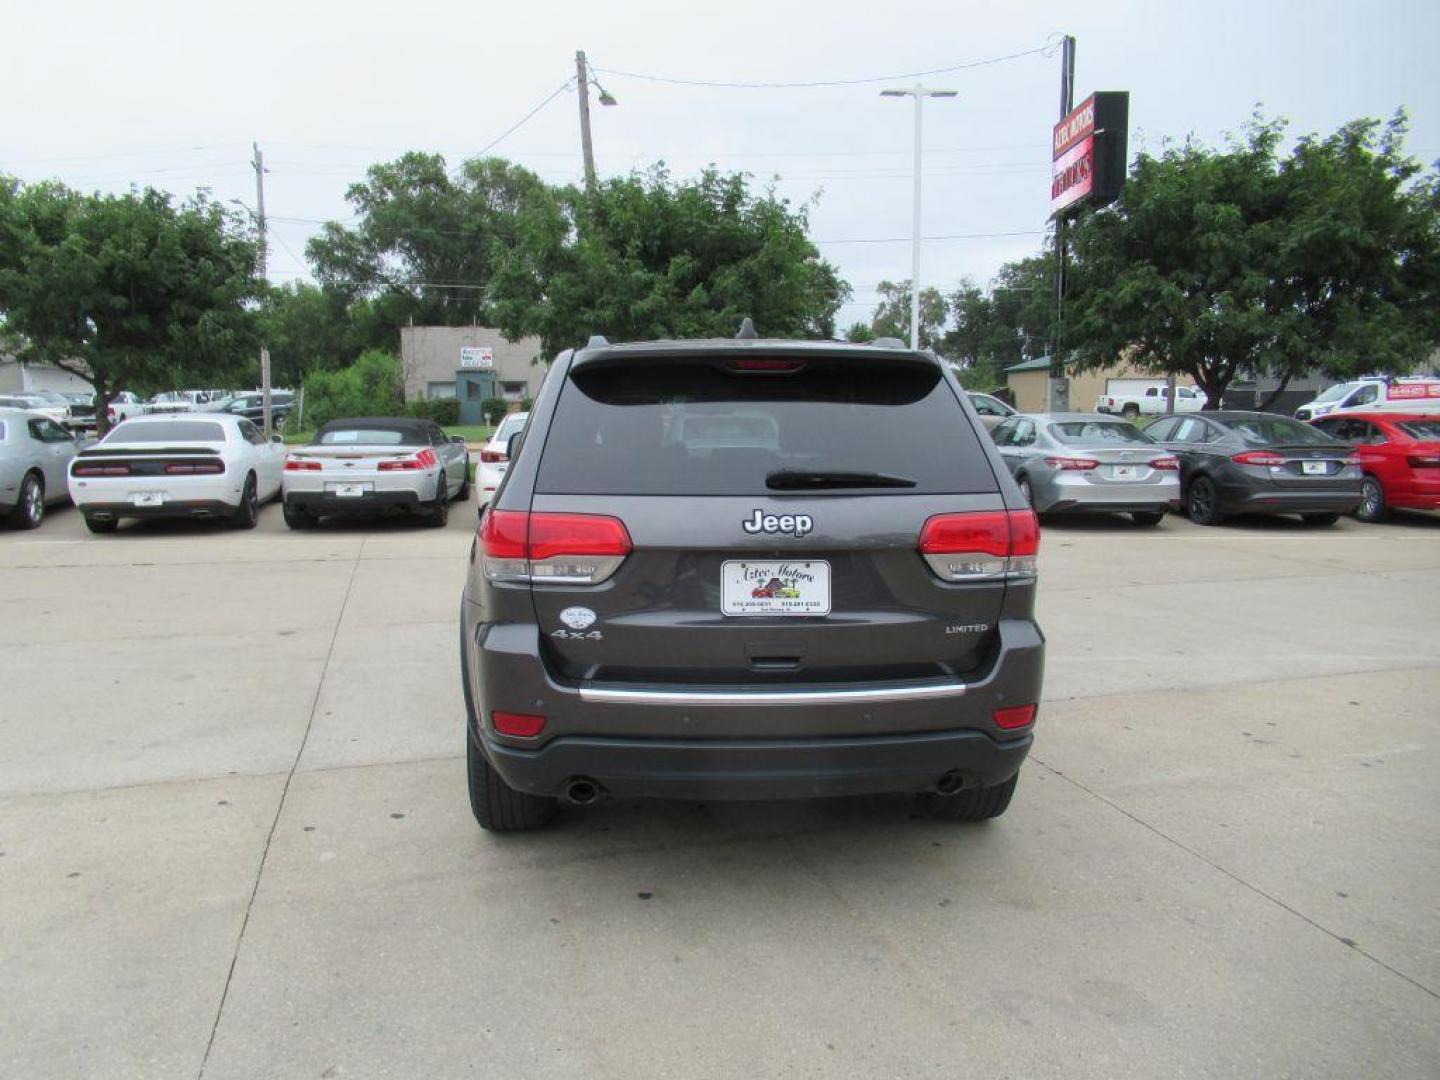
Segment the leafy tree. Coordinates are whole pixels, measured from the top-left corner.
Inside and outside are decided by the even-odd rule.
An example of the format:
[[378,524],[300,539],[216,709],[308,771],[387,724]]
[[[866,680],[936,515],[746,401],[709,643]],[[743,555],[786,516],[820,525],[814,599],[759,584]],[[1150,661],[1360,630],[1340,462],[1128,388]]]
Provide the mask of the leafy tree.
[[55,183],[26,185],[0,177],[0,313],[19,360],[48,363],[91,381],[97,391],[97,419],[104,434],[108,401],[120,388],[144,392],[161,386],[224,385],[252,369],[257,342],[252,300],[257,247],[246,222],[200,194],[176,206],[169,194],[148,189],[123,195],[82,195]]
[[271,354],[272,378],[277,386],[294,386],[302,384],[307,374],[317,370],[333,370],[352,362],[371,342],[367,338],[364,316],[371,303],[365,300],[349,301],[336,290],[320,288],[302,281],[270,289],[259,315],[261,334]]
[[510,338],[539,334],[547,358],[564,347],[581,345],[594,333],[616,340],[644,340],[665,337],[733,336],[744,317],[751,317],[763,336],[832,337],[835,315],[849,290],[807,237],[807,207],[793,207],[769,189],[757,194],[746,176],[707,170],[694,181],[672,181],[662,165],[645,174],[607,180],[586,191],[571,186],[557,191],[554,199],[533,199],[521,217],[518,243],[501,260],[496,271],[493,309],[497,324]]
[[350,365],[340,370],[312,372],[304,382],[305,424],[309,427],[316,427],[337,418],[372,415],[394,415],[402,406],[402,385],[400,363],[397,355],[374,348],[363,353]]
[[866,343],[874,340],[876,335],[867,323],[861,322],[856,322],[846,331],[845,340],[854,343]]
[[[871,329],[875,336],[899,338],[908,344],[910,337],[911,315],[911,286],[908,279],[899,283],[883,281],[876,287],[882,298],[872,318]],[[919,342],[921,348],[935,348],[939,346],[948,316],[947,302],[939,290],[932,287],[921,290],[919,310],[920,325]]]
[[1081,216],[1074,231],[1075,264],[1065,314],[1065,344],[1075,348],[1080,367],[1102,367],[1124,354],[1147,371],[1191,375],[1215,405],[1238,373],[1269,373],[1284,381],[1309,368],[1340,378],[1368,371],[1402,371],[1421,360],[1437,341],[1437,286],[1440,282],[1440,237],[1434,176],[1415,184],[1419,167],[1403,156],[1404,114],[1383,127],[1372,121],[1349,123],[1328,139],[1304,138],[1288,157],[1279,155],[1284,123],[1254,119],[1242,140],[1216,151],[1192,142],[1138,158],[1115,208]]
[[992,388],[1003,382],[1003,370],[1013,364],[1047,354],[1053,343],[1055,304],[1053,271],[1054,259],[1049,254],[1005,264],[997,276],[998,283],[988,293],[970,281],[962,281],[947,303],[955,324],[941,340],[940,351],[962,369],[968,386]]
[[351,186],[345,194],[358,219],[351,228],[331,221],[307,246],[307,253],[318,279],[327,289],[350,300],[368,299],[374,306],[366,313],[391,331],[409,321],[453,326],[490,321],[489,294],[498,257],[518,242],[521,221],[532,204],[553,202],[551,191],[534,173],[496,157],[467,161],[457,170],[448,170],[443,155],[410,152],[392,162],[371,166],[365,181]]

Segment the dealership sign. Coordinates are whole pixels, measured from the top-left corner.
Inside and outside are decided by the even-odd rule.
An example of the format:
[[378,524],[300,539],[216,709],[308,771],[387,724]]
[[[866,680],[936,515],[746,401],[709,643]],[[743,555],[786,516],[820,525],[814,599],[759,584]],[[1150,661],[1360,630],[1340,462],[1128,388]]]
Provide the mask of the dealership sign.
[[494,369],[493,349],[489,347],[462,346],[460,350],[460,369]]
[[1089,97],[1053,127],[1052,138],[1051,215],[1064,215],[1081,205],[1102,206],[1116,199],[1124,182],[1128,144],[1128,92],[1097,92]]

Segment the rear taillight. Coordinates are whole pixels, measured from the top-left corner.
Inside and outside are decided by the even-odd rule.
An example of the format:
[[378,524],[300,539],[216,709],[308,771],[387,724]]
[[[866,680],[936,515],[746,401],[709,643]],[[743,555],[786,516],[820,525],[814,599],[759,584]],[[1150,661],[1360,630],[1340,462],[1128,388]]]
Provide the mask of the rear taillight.
[[935,573],[944,580],[957,582],[982,580],[1029,579],[1036,577],[1039,535],[1038,520],[1031,510],[1009,510],[936,515],[927,520],[920,534],[919,550]]
[[107,407],[107,419],[109,423],[114,424],[116,420],[116,410],[112,407]]
[[490,464],[503,463],[508,461],[508,456],[505,452],[482,449],[479,454],[480,462]]
[[1162,471],[1179,471],[1179,462],[1177,458],[1171,457],[1163,457],[1154,460],[1150,463],[1150,467],[1155,470]]
[[1360,456],[1356,453],[1352,453],[1340,460],[1341,467],[1350,467],[1359,466],[1360,462]]
[[218,460],[212,462],[180,463],[170,463],[165,465],[165,473],[173,475],[186,475],[199,474],[212,475],[224,473],[224,464]]
[[80,477],[128,476],[132,473],[129,464],[105,464],[77,462],[72,468],[72,476]]
[[1431,468],[1440,467],[1440,454],[1419,454],[1407,456],[1407,464],[1413,468]]
[[1068,471],[1088,471],[1097,468],[1101,462],[1093,459],[1062,457],[1045,457],[1045,462],[1053,467]]
[[322,467],[321,461],[294,457],[290,457],[285,460],[284,467],[285,471],[320,471]]
[[1006,707],[993,710],[992,719],[996,726],[1005,730],[1013,730],[1027,727],[1034,723],[1037,708],[1035,704],[1022,706]]
[[609,516],[553,513],[532,513],[487,509],[480,522],[479,537],[486,577],[493,581],[593,585],[610,578],[633,548],[629,535],[621,520]]
[[521,714],[499,711],[492,711],[491,716],[492,725],[497,733],[513,737],[532,738],[540,734],[546,723],[546,717],[537,715]]
[[433,450],[426,448],[419,451],[412,457],[382,461],[378,465],[378,471],[413,471],[432,468],[436,466],[438,460]]
[[1286,460],[1283,456],[1270,451],[1258,450],[1244,452],[1231,456],[1231,462],[1243,465],[1266,466],[1282,466]]

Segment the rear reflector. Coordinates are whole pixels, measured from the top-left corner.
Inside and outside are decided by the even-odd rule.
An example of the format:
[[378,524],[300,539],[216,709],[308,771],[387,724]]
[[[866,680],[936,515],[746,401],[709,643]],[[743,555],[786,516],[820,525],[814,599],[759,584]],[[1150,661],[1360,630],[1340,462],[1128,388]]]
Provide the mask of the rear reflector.
[[1037,710],[1037,705],[1031,705],[1001,708],[993,711],[992,718],[996,726],[1005,730],[1013,730],[1023,728],[1033,724]]
[[508,461],[508,456],[505,452],[488,450],[482,449],[479,454],[479,458],[481,462],[490,464],[503,463]]
[[620,519],[608,516],[555,513],[532,513],[487,509],[480,520],[479,539],[487,578],[494,581],[590,585],[601,583],[613,574],[633,549],[628,532]]
[[1027,579],[1036,577],[1039,536],[1038,520],[1032,510],[1007,510],[938,515],[927,520],[920,534],[919,550],[933,571],[944,580],[957,582],[982,580]]
[[540,734],[546,723],[546,718],[542,716],[495,711],[491,715],[492,725],[497,733],[513,737],[532,738]]
[[1045,462],[1053,467],[1068,471],[1088,471],[1097,468],[1101,462],[1093,459],[1061,457],[1045,457]]
[[1179,462],[1177,458],[1173,457],[1163,457],[1154,460],[1150,463],[1150,467],[1155,470],[1162,471],[1179,471]]
[[1270,451],[1259,450],[1243,452],[1232,456],[1231,460],[1239,465],[1278,466],[1285,464],[1286,459],[1280,455]]
[[285,471],[319,471],[323,468],[321,462],[317,460],[311,460],[291,457],[286,459],[284,466]]

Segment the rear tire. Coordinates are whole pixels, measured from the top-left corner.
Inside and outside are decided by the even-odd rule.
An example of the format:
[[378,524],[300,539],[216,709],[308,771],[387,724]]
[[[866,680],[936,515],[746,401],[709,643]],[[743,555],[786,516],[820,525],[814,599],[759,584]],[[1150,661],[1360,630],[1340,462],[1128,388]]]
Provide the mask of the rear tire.
[[1218,502],[1218,493],[1212,480],[1205,476],[1199,476],[1192,481],[1188,490],[1186,502],[1188,515],[1195,524],[1206,526],[1218,525],[1223,519]]
[[96,534],[107,534],[114,533],[118,527],[118,522],[115,518],[102,519],[88,515],[84,515],[84,520],[89,532]]
[[1301,515],[1303,521],[1308,525],[1319,527],[1324,527],[1333,526],[1339,519],[1340,515],[1337,513],[1310,513]]
[[507,785],[476,745],[474,738],[467,730],[466,736],[469,797],[473,815],[483,829],[496,832],[525,831],[542,828],[553,819],[557,808],[557,799],[519,792]]
[[1389,512],[1384,496],[1383,488],[1376,477],[1366,475],[1362,482],[1362,501],[1354,516],[1362,522],[1377,523],[1385,520]]
[[1137,526],[1148,527],[1152,527],[1157,525],[1162,521],[1165,516],[1163,512],[1148,512],[1132,512],[1130,516]]
[[17,505],[12,518],[16,528],[26,530],[38,528],[43,521],[45,512],[44,491],[44,482],[42,477],[36,473],[32,472],[27,474],[22,482]]
[[471,468],[471,464],[467,455],[465,462],[464,479],[461,486],[454,497],[455,501],[460,502],[468,501],[471,489],[471,482],[470,478]]
[[447,483],[442,469],[437,482],[437,488],[434,501],[429,512],[428,522],[432,527],[441,528],[445,527],[448,521],[448,510]]
[[937,820],[971,822],[987,820],[1001,816],[1009,806],[1018,782],[1018,774],[997,785],[969,789],[954,795],[943,795],[933,792],[923,793],[920,798],[921,807],[928,816]]
[[1139,415],[1139,409],[1137,405],[1133,403],[1129,403],[1122,407],[1122,415],[1125,419],[1133,422]]
[[251,473],[247,477],[242,493],[240,504],[231,518],[230,523],[233,528],[243,530],[253,529],[258,522],[258,506],[257,483],[255,475]]
[[292,505],[288,502],[283,502],[282,507],[284,520],[287,526],[292,529],[306,529],[314,527],[317,523],[317,517],[311,512]]

